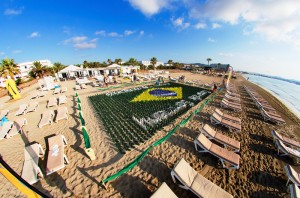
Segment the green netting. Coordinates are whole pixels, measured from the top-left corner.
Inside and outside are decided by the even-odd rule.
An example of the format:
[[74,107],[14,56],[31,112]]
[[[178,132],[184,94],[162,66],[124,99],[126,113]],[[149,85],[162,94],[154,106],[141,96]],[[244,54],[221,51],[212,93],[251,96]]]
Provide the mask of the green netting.
[[185,126],[186,123],[193,117],[194,113],[195,112],[191,113],[191,115],[187,118],[181,121],[180,126],[181,127]]
[[78,104],[79,103],[81,103],[81,101],[79,97],[77,99]]
[[91,146],[89,136],[88,134],[85,126],[82,126],[82,130],[85,144],[86,149],[87,148],[91,148]]
[[179,127],[179,125],[178,125],[172,129],[168,134],[154,143],[153,142],[153,146],[157,146],[168,139],[169,137],[173,135],[173,133],[175,133]]
[[81,121],[81,125],[84,126],[85,126],[85,121],[82,115],[82,112],[80,110],[79,115]]
[[78,93],[76,91],[75,96],[78,97]]
[[80,103],[78,103],[78,110],[81,111],[82,110],[81,107]]

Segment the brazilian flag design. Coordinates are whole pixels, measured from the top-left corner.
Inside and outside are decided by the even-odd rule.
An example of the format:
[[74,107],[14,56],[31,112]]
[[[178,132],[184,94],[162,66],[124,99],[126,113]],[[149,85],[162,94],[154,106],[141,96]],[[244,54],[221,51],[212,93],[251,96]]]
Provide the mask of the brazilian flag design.
[[182,99],[182,88],[180,87],[169,87],[167,88],[152,88],[148,89],[133,99],[131,102],[137,102],[152,101],[171,100]]

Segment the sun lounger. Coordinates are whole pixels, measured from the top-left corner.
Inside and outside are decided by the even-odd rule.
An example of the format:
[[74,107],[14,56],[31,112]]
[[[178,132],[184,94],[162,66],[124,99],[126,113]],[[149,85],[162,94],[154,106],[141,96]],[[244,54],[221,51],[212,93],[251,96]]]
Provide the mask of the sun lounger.
[[237,141],[227,136],[217,132],[213,129],[207,124],[205,124],[200,130],[208,139],[213,140],[221,144],[223,144],[226,149],[227,147],[233,149],[234,152],[239,152],[240,148],[240,142]]
[[30,102],[28,108],[26,112],[28,113],[31,112],[36,111],[36,110],[38,106],[38,102]]
[[63,106],[62,107],[58,107],[57,113],[56,117],[55,122],[59,122],[57,121],[64,119],[68,119],[68,112],[67,107]]
[[275,140],[279,140],[281,141],[286,145],[294,147],[297,149],[300,149],[300,142],[292,139],[280,134],[274,130],[272,130],[272,135],[274,139],[275,142]]
[[30,99],[34,99],[39,97],[39,92],[35,91],[37,92],[35,92],[32,94]]
[[87,89],[87,86],[85,84],[81,84],[81,88],[83,89]]
[[195,149],[199,152],[208,152],[220,159],[221,162],[223,166],[223,168],[232,169],[237,169],[239,168],[239,164],[240,156],[232,151],[230,151],[215,144],[210,141],[205,135],[201,133],[198,136],[194,141]]
[[75,85],[75,90],[80,90],[81,89],[80,85]]
[[95,87],[99,87],[100,86],[99,83],[94,82],[91,84]]
[[227,119],[223,119],[219,114],[215,113],[212,113],[214,114],[210,116],[211,123],[214,124],[220,124],[228,128],[229,128],[229,130],[241,132],[241,124],[236,123],[231,121]]
[[158,188],[158,190],[149,198],[178,198],[165,182]]
[[58,105],[59,105],[67,103],[67,97],[64,95],[60,95],[58,99]]
[[9,138],[10,137],[8,133],[9,133],[9,132],[13,126],[13,122],[6,122],[2,124],[4,125],[2,126],[0,126],[0,140],[5,138]]
[[61,90],[60,88],[55,88],[53,92],[53,94],[59,94]]
[[286,174],[288,178],[288,180],[286,184],[287,185],[288,185],[290,181],[298,186],[300,186],[300,174],[296,172],[296,171],[292,166],[288,165],[287,164],[284,168]]
[[291,198],[300,198],[300,190],[298,186],[294,184],[290,184],[289,187],[289,189],[288,189],[291,195]]
[[16,134],[20,134],[24,132],[23,131],[22,127],[27,124],[27,122],[26,118],[20,118],[13,122],[13,125],[10,131],[9,130],[9,135],[10,137],[16,135]]
[[38,126],[40,128],[41,128],[46,125],[51,124],[52,124],[52,120],[54,115],[54,112],[51,110],[46,110],[46,111],[42,113],[42,117]]
[[8,115],[9,111],[10,110],[4,109],[6,110],[1,110],[0,115],[0,119],[4,118],[3,117]]
[[272,115],[271,114],[266,112],[265,110],[261,109],[261,113],[265,121],[270,121],[278,125],[282,125],[286,123],[281,117],[279,117]]
[[297,163],[299,163],[300,155],[300,151],[296,150],[286,146],[282,141],[278,139],[279,140],[275,140],[275,143],[277,147],[278,153],[278,155],[283,156],[289,156],[295,158]]
[[182,158],[180,161],[178,161],[174,167],[171,172],[172,180],[173,178],[174,183],[176,183],[176,179],[180,181],[179,187],[184,188],[182,189],[190,190],[196,195],[199,197],[204,198],[233,198],[233,196],[209,180],[207,179],[196,171]]
[[242,110],[241,105],[237,103],[233,103],[228,101],[224,98],[223,99],[221,102],[221,107],[231,109],[235,111],[240,111]]
[[47,104],[47,108],[54,106],[57,106],[57,99],[54,97],[53,97],[49,99]]
[[67,87],[61,87],[61,89],[60,93],[64,93],[67,92]]
[[240,103],[240,98],[238,97],[234,97],[229,95],[225,93],[224,98],[228,100],[229,101],[233,101],[237,103]]
[[46,92],[44,91],[40,91],[39,93],[39,97],[44,97],[46,94]]
[[49,148],[47,162],[46,170],[46,174],[49,175],[65,167],[69,162],[65,154],[64,153],[64,146],[68,144],[67,143],[65,137],[62,135],[55,135],[57,136],[50,137],[48,140],[48,144]]
[[24,104],[20,105],[19,109],[15,114],[16,116],[20,115],[25,114],[28,107],[28,105],[27,104]]
[[38,165],[39,157],[43,156],[44,154],[44,152],[40,144],[36,143],[35,143],[31,145],[24,148],[25,159],[23,165],[22,173],[21,177],[25,180],[31,185],[37,182],[38,182],[40,177],[43,177],[41,170]]
[[230,115],[228,114],[223,113],[220,109],[216,108],[215,111],[218,115],[219,115],[224,119],[229,120],[236,123],[241,124],[241,119]]
[[239,97],[240,99],[240,94],[232,92],[228,90],[226,92],[231,96],[235,97]]

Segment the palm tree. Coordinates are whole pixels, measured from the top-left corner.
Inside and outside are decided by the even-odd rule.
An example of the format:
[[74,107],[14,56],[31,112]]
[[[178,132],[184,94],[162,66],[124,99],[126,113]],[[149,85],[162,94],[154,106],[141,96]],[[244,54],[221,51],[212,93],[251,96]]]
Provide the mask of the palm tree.
[[155,71],[156,69],[155,65],[157,64],[157,58],[155,57],[153,57],[150,61]]
[[132,58],[130,58],[127,63],[127,64],[132,65],[138,65],[138,61],[136,59]]
[[173,66],[173,60],[169,59],[171,60],[168,60],[167,64],[168,62],[168,66]]
[[41,77],[43,77],[44,73],[47,72],[47,67],[42,65],[39,61],[35,61],[33,64],[33,66],[32,70],[35,75]]
[[109,65],[112,64],[112,60],[110,59],[108,59],[107,62]]
[[59,62],[55,62],[53,65],[52,70],[53,68],[54,73],[57,73],[61,70],[65,68],[65,66]]
[[123,59],[118,58],[116,59],[115,59],[114,63],[119,64],[121,64],[122,60]]
[[211,58],[207,58],[208,65],[209,67],[209,62],[213,60]]
[[0,76],[5,78],[9,76],[13,79],[14,79],[14,75],[19,74],[20,74],[20,70],[17,65],[14,61],[13,59],[6,58],[5,60],[4,58],[0,64]]

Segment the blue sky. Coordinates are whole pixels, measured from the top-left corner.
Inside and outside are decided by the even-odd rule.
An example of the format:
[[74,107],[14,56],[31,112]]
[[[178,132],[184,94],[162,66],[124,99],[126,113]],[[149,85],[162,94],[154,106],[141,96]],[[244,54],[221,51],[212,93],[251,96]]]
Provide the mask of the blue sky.
[[125,61],[132,57],[141,60],[148,60],[154,56],[165,62],[169,60],[190,63],[198,62],[205,63],[207,58],[212,58],[212,63],[224,63],[232,65],[234,69],[276,75],[293,79],[300,80],[300,0],[263,0],[259,1],[247,0],[205,0],[125,0],[101,1],[91,0],[87,1],[79,0],[71,2],[66,0],[45,0],[41,1],[31,0],[1,0],[0,5],[0,60],[6,57],[14,58],[16,62],[30,61],[42,59],[47,59],[65,64],[77,64],[85,61],[105,61],[109,58],[113,59],[120,58]]

